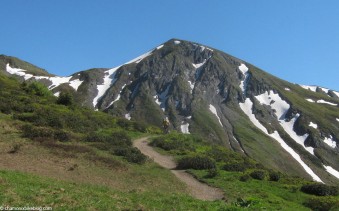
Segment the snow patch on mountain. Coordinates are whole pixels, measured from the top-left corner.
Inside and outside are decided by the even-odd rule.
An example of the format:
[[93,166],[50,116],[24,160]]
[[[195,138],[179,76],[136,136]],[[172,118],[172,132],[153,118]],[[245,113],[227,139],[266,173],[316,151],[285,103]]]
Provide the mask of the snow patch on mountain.
[[233,136],[234,140],[238,143],[242,152],[245,153],[245,152],[242,147],[239,141]]
[[122,90],[123,90],[126,85],[127,84],[124,84],[119,92],[119,93],[116,99],[111,102],[106,108],[107,109],[108,108],[120,99]]
[[57,92],[53,94],[54,96],[59,97],[60,96],[60,92]]
[[163,44],[157,47],[156,48],[157,50],[161,49],[164,45]]
[[240,87],[243,93],[245,93],[247,85],[247,80],[249,75],[248,72],[248,68],[245,64],[241,64],[238,68],[242,73],[244,76],[244,80],[241,80],[240,85]]
[[73,77],[71,76],[65,77],[53,76],[55,77],[41,76],[34,76],[31,74],[26,73],[26,70],[21,69],[17,68],[12,68],[8,63],[6,66],[6,71],[11,74],[17,75],[22,77],[26,80],[33,78],[37,80],[45,79],[50,81],[52,83],[48,88],[48,89],[52,89],[62,84],[69,83],[69,85],[77,91],[78,87],[82,84],[83,81],[78,80],[80,79],[70,80]]
[[334,106],[337,106],[338,104],[333,103],[326,101],[322,99],[320,100],[315,101],[320,104],[326,104]]
[[221,126],[223,127],[222,123],[217,113],[216,108],[212,105],[210,103],[209,108],[209,110],[216,116]]
[[[329,95],[329,93],[330,89],[322,87],[316,86],[298,85],[305,89],[315,92],[316,92],[317,88],[318,88],[324,92]],[[332,90],[333,93],[339,97],[339,92]]]
[[204,61],[200,63],[194,64],[193,62],[192,64],[195,69],[197,69],[204,65],[205,64],[207,60],[205,58]]
[[248,69],[248,67],[244,64],[242,64],[238,67],[241,72],[245,75],[247,73]]
[[127,113],[127,115],[126,113],[124,117],[128,120],[132,120],[131,119],[130,113]]
[[274,110],[278,120],[280,124],[287,134],[296,142],[302,146],[309,152],[313,155],[314,155],[314,148],[312,147],[306,147],[304,143],[309,134],[305,134],[301,136],[297,135],[295,131],[293,129],[294,124],[298,118],[299,118],[300,114],[296,114],[293,118],[288,121],[285,117],[286,114],[290,107],[290,105],[280,97],[278,93],[274,93],[273,91],[267,92],[266,90],[266,92],[260,95],[256,96],[256,99],[262,104],[268,105],[269,106]]
[[182,121],[182,125],[180,127],[182,133],[185,134],[190,134],[189,129],[189,123],[185,123],[184,125],[184,121]]
[[309,102],[310,102],[314,103],[315,101],[313,99],[307,98],[309,99],[305,99]]
[[47,88],[52,89],[62,84],[67,83],[68,83],[72,76],[68,76],[70,77],[51,77],[47,80],[50,80],[52,83],[53,84],[49,86],[49,87]]
[[175,40],[174,43],[176,45],[180,44],[181,42],[177,40]]
[[252,102],[250,99],[251,98],[246,98],[245,102],[243,103],[239,103],[240,107],[243,111],[249,118],[250,120],[254,125],[265,133],[268,134],[267,129],[257,120],[255,116],[252,112],[253,103]]
[[266,128],[257,120],[255,116],[252,112],[253,102],[248,98],[247,97],[244,103],[239,103],[240,107],[243,111],[249,118],[253,124],[267,135],[271,137],[277,141],[282,147],[284,149],[294,158],[315,181],[322,182],[322,180],[313,172],[311,168],[304,163],[300,157],[291,147],[287,145],[283,139],[282,139],[277,131],[274,131],[274,133],[269,134]]
[[69,84],[72,88],[73,86],[73,89],[77,91],[78,87],[82,84],[83,81],[78,80],[80,79],[77,79],[70,81]]
[[325,168],[327,172],[333,175],[334,176],[339,179],[339,172],[330,166],[328,166],[324,165]]
[[284,88],[284,90],[288,91],[292,91],[288,88]]
[[195,83],[193,83],[190,81],[188,81],[191,91],[191,95],[193,92],[193,88],[194,90]]
[[11,74],[20,76],[24,77],[25,80],[27,80],[31,78],[32,77],[34,76],[31,74],[24,73],[27,71],[22,69],[16,68],[9,67],[11,66],[8,63],[6,66],[6,71]]
[[310,121],[309,126],[314,128],[317,129],[318,127],[318,125],[312,122],[311,123]]
[[97,85],[98,94],[97,95],[93,100],[93,106],[96,107],[100,99],[106,92],[110,87],[111,85],[115,83],[116,79],[115,77],[116,71],[116,70],[121,67],[119,66],[108,70],[104,72],[105,74],[104,79],[103,77],[104,81],[101,85]]
[[323,100],[324,99],[316,100],[316,101],[312,99],[308,98],[309,99],[305,99],[309,102],[321,104],[327,104],[332,106],[336,106],[339,104],[337,104]]
[[148,51],[150,52],[147,52],[138,57],[135,58],[135,59],[128,61],[130,62],[128,62],[124,64],[137,63],[138,64],[140,62],[145,58],[151,55],[152,53],[152,51]]
[[335,118],[337,119],[335,120],[339,122],[339,118]]
[[325,143],[332,148],[335,148],[336,146],[336,142],[330,134],[330,137],[325,137],[324,139],[324,143]]
[[305,89],[315,92],[316,92],[317,86],[313,86],[303,85],[298,85]]

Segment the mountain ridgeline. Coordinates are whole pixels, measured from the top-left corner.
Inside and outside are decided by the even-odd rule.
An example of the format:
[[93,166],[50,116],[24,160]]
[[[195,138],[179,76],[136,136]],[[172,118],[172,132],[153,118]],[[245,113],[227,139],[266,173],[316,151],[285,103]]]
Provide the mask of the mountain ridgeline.
[[29,81],[38,81],[46,85],[57,96],[62,92],[69,92],[80,105],[94,109],[102,110],[114,116],[121,117],[154,125],[161,126],[163,118],[167,116],[170,121],[172,130],[198,135],[208,140],[213,144],[217,144],[246,155],[258,161],[268,167],[292,175],[300,176],[320,182],[335,184],[339,184],[339,157],[338,153],[339,131],[339,92],[316,86],[303,86],[287,82],[271,75],[248,63],[215,49],[196,43],[172,39],[137,58],[120,66],[111,69],[99,68],[79,72],[67,77],[60,77],[52,75],[42,69],[12,57],[0,56],[0,68],[5,74],[14,76]]

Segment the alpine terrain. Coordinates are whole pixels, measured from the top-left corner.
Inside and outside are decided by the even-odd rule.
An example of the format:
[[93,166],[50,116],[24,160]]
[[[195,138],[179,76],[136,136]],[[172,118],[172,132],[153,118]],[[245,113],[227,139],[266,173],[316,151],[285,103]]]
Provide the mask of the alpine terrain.
[[[71,96],[78,106],[91,110],[101,111],[128,123],[132,121],[161,128],[164,117],[168,117],[171,131],[197,136],[207,141],[207,146],[217,146],[234,152],[243,157],[254,160],[264,167],[287,175],[330,185],[339,185],[339,92],[318,86],[308,86],[291,83],[278,78],[247,62],[210,47],[197,43],[176,39],[171,39],[146,53],[120,66],[112,68],[95,68],[75,73],[67,77],[53,75],[42,69],[14,57],[0,55],[0,72],[7,77],[14,77],[23,83],[41,82],[57,97],[67,94]],[[180,156],[186,153],[184,149],[175,152]]]

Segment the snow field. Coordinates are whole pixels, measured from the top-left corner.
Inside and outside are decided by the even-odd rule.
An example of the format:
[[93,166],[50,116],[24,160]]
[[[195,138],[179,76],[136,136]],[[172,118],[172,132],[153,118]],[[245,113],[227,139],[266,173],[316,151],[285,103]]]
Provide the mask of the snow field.
[[116,80],[115,77],[116,71],[120,66],[113,68],[106,71],[105,72],[104,82],[100,85],[97,85],[98,94],[97,95],[93,100],[93,106],[96,107],[98,103],[99,100]]
[[305,147],[304,143],[309,134],[305,134],[302,136],[297,135],[295,131],[293,129],[294,124],[298,118],[300,114],[296,114],[291,120],[287,121],[285,118],[285,116],[290,107],[290,105],[280,97],[278,93],[273,93],[273,91],[267,92],[266,90],[266,92],[260,95],[256,96],[256,99],[262,104],[268,105],[269,106],[276,111],[275,113],[280,124],[287,134],[296,142],[302,146],[309,152],[313,155],[314,155],[314,148],[312,147]]
[[27,80],[31,78],[33,78],[37,80],[41,79],[45,79],[51,81],[52,84],[48,87],[50,90],[62,84],[69,83],[69,84],[73,89],[77,90],[80,85],[81,85],[83,81],[81,81],[78,79],[71,80],[72,76],[64,77],[54,76],[56,77],[38,76],[34,76],[31,74],[27,74],[25,70],[17,68],[12,68],[8,63],[6,66],[6,70],[8,73],[24,77],[25,80]]
[[189,129],[189,123],[185,123],[185,125],[183,121],[182,124],[180,127],[182,133],[185,134],[190,134]]
[[287,145],[283,139],[282,139],[277,131],[274,131],[274,133],[269,134],[266,128],[257,120],[255,116],[252,112],[253,103],[252,102],[249,98],[247,98],[244,103],[239,103],[240,107],[249,118],[254,125],[261,130],[267,135],[271,137],[277,141],[282,147],[284,149],[294,158],[315,181],[322,182],[320,178],[302,161],[300,157],[292,148]]

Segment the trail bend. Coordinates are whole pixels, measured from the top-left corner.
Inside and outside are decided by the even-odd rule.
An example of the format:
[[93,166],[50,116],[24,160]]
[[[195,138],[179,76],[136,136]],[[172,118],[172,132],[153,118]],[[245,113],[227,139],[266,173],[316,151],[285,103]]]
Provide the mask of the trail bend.
[[186,184],[189,191],[192,196],[196,198],[201,200],[212,201],[217,200],[225,198],[224,197],[223,191],[217,188],[213,187],[201,182],[188,173],[184,170],[175,170],[176,164],[174,161],[172,156],[163,155],[155,151],[152,147],[148,145],[148,137],[144,137],[134,141],[133,145],[137,148],[145,155],[151,158],[155,162],[161,166],[165,168],[170,170],[177,178]]

